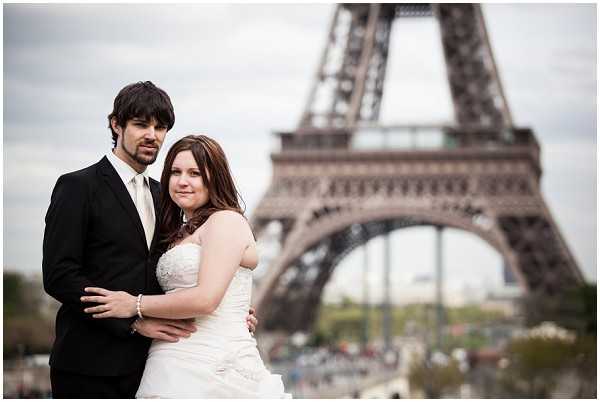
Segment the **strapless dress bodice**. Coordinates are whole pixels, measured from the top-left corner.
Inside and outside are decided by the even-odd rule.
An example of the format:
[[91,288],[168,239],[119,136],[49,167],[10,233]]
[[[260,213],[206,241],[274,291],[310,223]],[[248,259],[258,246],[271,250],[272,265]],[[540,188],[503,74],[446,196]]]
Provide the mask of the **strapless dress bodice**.
[[[156,273],[158,281],[165,293],[174,292],[183,289],[197,286],[201,258],[202,248],[198,243],[183,243],[172,248],[162,255],[157,264]],[[210,315],[213,319],[218,317],[224,323],[237,323],[245,330],[245,320],[250,306],[252,287],[252,271],[244,267],[239,267],[234,276],[218,308]],[[206,320],[209,316],[201,316],[198,320]]]

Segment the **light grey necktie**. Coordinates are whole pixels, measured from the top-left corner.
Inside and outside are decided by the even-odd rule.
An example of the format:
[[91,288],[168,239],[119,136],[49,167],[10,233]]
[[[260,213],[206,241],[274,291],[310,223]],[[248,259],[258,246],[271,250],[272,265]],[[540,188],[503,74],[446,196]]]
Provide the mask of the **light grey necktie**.
[[150,248],[154,232],[154,228],[155,224],[153,214],[151,208],[153,209],[152,202],[148,200],[147,193],[144,187],[144,175],[139,174],[134,177],[135,197],[135,202],[144,230],[148,247]]

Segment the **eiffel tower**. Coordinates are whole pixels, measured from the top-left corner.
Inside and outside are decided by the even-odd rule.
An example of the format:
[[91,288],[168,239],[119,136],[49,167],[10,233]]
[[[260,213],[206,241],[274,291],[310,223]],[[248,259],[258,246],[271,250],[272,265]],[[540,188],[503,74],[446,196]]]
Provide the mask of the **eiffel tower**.
[[[316,75],[303,113],[296,131],[279,133],[282,148],[272,154],[273,174],[270,186],[254,212],[251,221],[259,240],[264,236],[274,237],[279,247],[257,287],[254,300],[263,330],[289,332],[310,331],[314,325],[323,289],[337,265],[353,250],[373,238],[401,228],[422,225],[457,228],[477,235],[500,253],[524,292],[552,295],[583,282],[583,277],[540,192],[540,148],[532,129],[514,126],[491,48],[480,4],[337,4]],[[455,124],[441,126],[382,126],[378,122],[383,92],[392,24],[400,18],[433,17],[438,21],[454,113]],[[396,132],[407,132],[414,141],[430,136],[438,139],[429,147],[400,148]],[[377,148],[368,143],[384,144]]]

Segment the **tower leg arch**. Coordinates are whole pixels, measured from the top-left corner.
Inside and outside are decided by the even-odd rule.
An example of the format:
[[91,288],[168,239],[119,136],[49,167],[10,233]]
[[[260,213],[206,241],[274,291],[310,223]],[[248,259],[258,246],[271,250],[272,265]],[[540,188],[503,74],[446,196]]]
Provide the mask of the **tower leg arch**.
[[[534,233],[544,233],[548,238],[548,228],[541,218],[503,216],[482,218],[485,214],[477,212],[470,214],[449,214],[445,211],[425,211],[409,207],[396,207],[338,211],[305,223],[302,229],[294,228],[288,236],[280,254],[257,289],[255,302],[265,329],[290,331],[309,330],[314,323],[324,288],[336,267],[352,251],[375,237],[403,228],[418,226],[437,226],[454,228],[474,234],[488,244],[500,254],[514,274],[521,288],[526,292],[535,291],[541,283],[535,268],[522,264],[543,263],[558,264],[553,259],[557,254],[544,256],[544,251],[532,253],[533,257],[523,253],[531,248],[531,233],[520,237],[511,225],[529,225],[533,222],[537,225]],[[559,275],[565,286],[570,282],[577,283],[577,278]],[[555,271],[565,272],[559,268]]]

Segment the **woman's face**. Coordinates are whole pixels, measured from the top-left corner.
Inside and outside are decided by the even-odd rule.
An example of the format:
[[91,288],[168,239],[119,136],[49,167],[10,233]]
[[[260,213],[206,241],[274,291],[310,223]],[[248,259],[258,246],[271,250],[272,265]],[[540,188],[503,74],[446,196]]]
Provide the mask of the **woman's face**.
[[207,203],[209,199],[208,189],[204,183],[198,166],[190,150],[186,150],[178,153],[175,158],[171,169],[169,183],[169,194],[171,198],[184,212],[188,219],[192,217],[193,211]]

